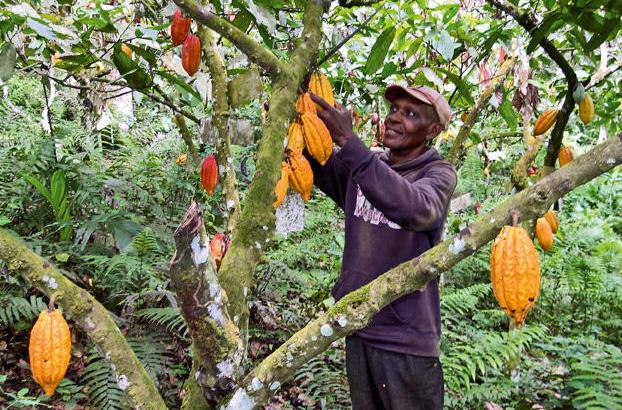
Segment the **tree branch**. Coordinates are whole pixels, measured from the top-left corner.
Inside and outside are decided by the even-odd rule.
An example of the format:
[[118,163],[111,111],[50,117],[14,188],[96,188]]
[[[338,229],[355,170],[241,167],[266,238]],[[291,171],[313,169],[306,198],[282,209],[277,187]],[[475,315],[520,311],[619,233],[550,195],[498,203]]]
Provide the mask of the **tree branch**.
[[201,166],[201,160],[189,129],[186,124],[184,115],[180,114],[176,114],[173,118],[173,121],[177,126],[183,139],[187,146],[194,165],[197,170]]
[[84,331],[105,355],[106,359],[113,365],[120,386],[127,384],[125,392],[134,408],[162,410],[167,408],[155,385],[108,313],[105,307],[98,302],[92,295],[69,280],[51,264],[29,249],[27,245],[13,235],[10,231],[0,228],[0,257],[6,264],[9,271],[19,275],[49,297],[54,297],[66,316]]
[[385,273],[370,283],[350,293],[340,300],[323,315],[307,324],[250,372],[229,403],[237,401],[250,403],[257,409],[305,363],[328,348],[332,342],[365,326],[378,311],[403,295],[424,288],[428,282],[455,265],[495,238],[503,226],[510,223],[513,211],[519,210],[523,221],[531,220],[544,214],[553,202],[582,184],[622,164],[622,133],[593,148],[584,155],[525,190],[509,198],[455,236],[441,243],[418,257],[403,263]]

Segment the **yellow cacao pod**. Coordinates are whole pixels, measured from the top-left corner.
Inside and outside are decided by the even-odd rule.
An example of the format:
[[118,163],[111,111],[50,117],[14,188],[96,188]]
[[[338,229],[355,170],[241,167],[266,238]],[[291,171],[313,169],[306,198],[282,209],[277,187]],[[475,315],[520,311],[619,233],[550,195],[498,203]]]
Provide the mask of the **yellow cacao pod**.
[[284,160],[281,165],[281,175],[279,180],[276,185],[275,189],[276,199],[273,203],[273,207],[276,208],[281,204],[286,194],[289,184],[288,180],[290,171],[289,166]]
[[313,173],[310,165],[306,158],[300,153],[294,151],[290,151],[287,160],[290,169],[288,181],[291,187],[296,191],[302,194],[304,201],[308,201],[310,199],[313,185]]
[[312,157],[318,161],[322,165],[324,165],[330,156],[332,152],[333,143],[328,130],[322,120],[316,115],[305,111],[301,116],[303,127],[304,140],[308,151]]
[[579,105],[579,116],[581,120],[584,124],[588,124],[592,121],[594,114],[594,105],[592,99],[589,94],[586,93],[583,99]]
[[316,104],[311,100],[309,93],[303,93],[305,94],[300,94],[296,102],[296,108],[297,112],[301,114],[308,111],[314,114],[317,114]]
[[563,145],[560,148],[559,154],[558,156],[560,167],[562,167],[569,163],[569,162],[573,160],[574,156],[571,150],[567,147]]
[[549,209],[545,215],[544,216],[544,217],[549,224],[554,235],[557,231],[559,226],[558,220],[555,213],[552,209]]
[[545,111],[536,121],[534,127],[534,136],[537,136],[543,134],[551,128],[555,124],[559,111],[560,110],[554,108]]
[[535,304],[539,293],[540,283],[540,264],[538,254],[528,234],[522,227],[504,226],[493,244],[490,260],[491,281],[494,294],[503,310],[515,323],[517,327],[522,326],[529,311]]
[[43,389],[46,395],[52,396],[59,383],[63,378],[69,365],[71,352],[71,340],[69,327],[60,311],[55,309],[54,311],[45,310],[41,312],[30,333],[29,348],[29,357],[32,373],[35,380]]
[[302,153],[305,146],[302,122],[295,120],[289,125],[287,148],[298,153]]
[[536,236],[540,245],[544,251],[550,251],[553,245],[553,233],[550,225],[545,218],[538,218],[536,224]]
[[[315,94],[321,97],[326,101],[332,106],[334,106],[335,102],[333,94],[332,87],[329,80],[322,72],[316,71],[311,75],[309,83],[309,90]],[[316,107],[318,111],[322,110],[321,106],[316,103]]]

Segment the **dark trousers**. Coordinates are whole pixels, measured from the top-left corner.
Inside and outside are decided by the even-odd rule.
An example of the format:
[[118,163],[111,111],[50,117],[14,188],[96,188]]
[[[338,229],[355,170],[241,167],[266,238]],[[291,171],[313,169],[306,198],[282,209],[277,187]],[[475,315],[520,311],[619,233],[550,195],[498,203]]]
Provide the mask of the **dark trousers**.
[[346,365],[353,410],[439,410],[443,408],[443,400],[444,390],[441,364],[438,358],[417,356],[398,353],[377,349],[367,345],[359,338],[355,336],[348,336],[346,340]]

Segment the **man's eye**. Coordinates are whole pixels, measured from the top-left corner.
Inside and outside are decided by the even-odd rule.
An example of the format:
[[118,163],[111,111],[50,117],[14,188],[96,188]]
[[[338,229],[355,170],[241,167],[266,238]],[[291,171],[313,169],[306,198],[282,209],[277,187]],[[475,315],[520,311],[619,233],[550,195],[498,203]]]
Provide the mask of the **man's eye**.
[[412,117],[415,117],[416,115],[416,113],[412,111],[408,111],[408,115]]

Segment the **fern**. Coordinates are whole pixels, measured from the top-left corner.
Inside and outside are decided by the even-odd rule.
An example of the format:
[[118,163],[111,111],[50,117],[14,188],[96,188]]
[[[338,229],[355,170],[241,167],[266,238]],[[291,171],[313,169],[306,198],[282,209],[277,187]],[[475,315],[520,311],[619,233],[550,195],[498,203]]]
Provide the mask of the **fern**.
[[454,290],[447,294],[443,294],[441,300],[441,310],[444,316],[448,317],[451,320],[457,320],[466,313],[472,311],[477,305],[480,299],[491,291],[491,285],[488,283],[483,283],[470,286],[466,288]]
[[128,337],[128,343],[157,387],[158,385],[158,376],[163,373],[167,364],[170,360],[170,358],[166,348],[167,344],[164,336],[155,336],[144,332],[140,337]]
[[186,339],[189,337],[187,327],[179,308],[175,307],[167,307],[165,308],[149,308],[136,311],[133,315],[139,318],[142,318],[159,326],[164,326],[171,332],[177,334]]
[[39,314],[42,310],[47,309],[47,305],[43,300],[43,298],[32,295],[29,300],[21,297],[8,297],[1,301],[0,302],[0,326],[16,326],[21,322],[28,322],[28,325],[37,318]]
[[95,347],[92,347],[87,358],[88,364],[80,376],[81,380],[88,388],[88,394],[89,402],[95,409],[110,410],[125,410],[130,408],[124,393],[118,386],[113,372],[109,364]]
[[141,260],[145,259],[149,256],[158,254],[160,249],[157,243],[157,239],[153,232],[150,228],[146,228],[135,236],[132,241],[132,246],[134,251]]

